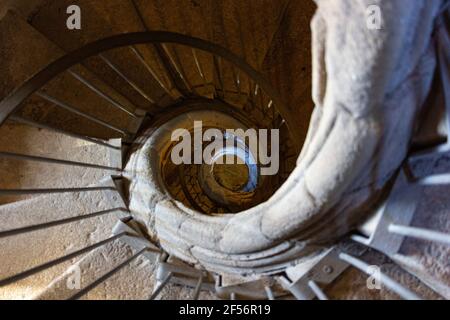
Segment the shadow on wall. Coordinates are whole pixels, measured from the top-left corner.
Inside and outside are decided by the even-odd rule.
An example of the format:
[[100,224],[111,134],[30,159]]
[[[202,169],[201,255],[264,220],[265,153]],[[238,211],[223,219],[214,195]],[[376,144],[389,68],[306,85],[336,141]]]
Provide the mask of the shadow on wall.
[[[19,189],[25,184],[34,185],[38,179],[38,175],[36,175],[25,177],[27,164],[22,161],[12,160],[4,158],[0,158],[0,176],[2,177],[0,181],[0,189]],[[5,152],[15,152],[19,150],[26,150],[28,149],[27,145],[32,143],[33,130],[24,126],[6,124],[0,127],[0,151]],[[28,198],[27,196],[0,196],[0,205],[10,203]],[[29,180],[27,182],[23,180]]]

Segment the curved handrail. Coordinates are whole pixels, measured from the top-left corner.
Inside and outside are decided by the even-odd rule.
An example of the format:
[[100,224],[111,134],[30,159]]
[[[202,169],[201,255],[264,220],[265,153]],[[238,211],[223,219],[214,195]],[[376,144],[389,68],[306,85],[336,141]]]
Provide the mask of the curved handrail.
[[15,112],[26,99],[58,75],[83,61],[88,58],[109,50],[121,47],[144,44],[168,43],[189,46],[214,54],[232,62],[237,67],[242,70],[268,94],[278,108],[279,112],[286,122],[286,125],[289,131],[296,127],[293,117],[288,117],[288,109],[276,91],[264,77],[241,58],[230,51],[220,46],[201,39],[177,33],[161,31],[151,31],[149,32],[140,32],[117,35],[95,41],[80,48],[54,61],[42,70],[33,76],[20,87],[0,102],[0,125],[2,125],[7,118]]

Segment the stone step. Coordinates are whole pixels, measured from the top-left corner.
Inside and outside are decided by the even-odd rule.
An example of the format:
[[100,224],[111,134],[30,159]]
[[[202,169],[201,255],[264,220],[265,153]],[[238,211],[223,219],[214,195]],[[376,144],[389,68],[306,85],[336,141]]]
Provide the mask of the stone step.
[[[0,244],[2,248],[0,255],[0,260],[4,262],[0,269],[0,279],[5,279],[29,269],[84,248],[108,238],[112,229],[118,220],[128,215],[121,197],[115,190],[102,190],[101,191],[77,192],[61,194],[45,195],[5,205],[0,206]],[[16,299],[28,298],[46,286],[74,262],[79,259],[73,259],[0,288],[0,298],[5,299],[18,298]],[[111,186],[113,181],[104,184]]]
[[[78,261],[33,298],[38,299],[69,299],[75,297],[82,300],[148,300],[153,291],[156,283],[156,267],[159,255],[158,249],[144,239],[139,233],[132,229],[133,223],[118,222],[113,231],[113,235],[125,231],[129,232],[129,236],[124,237],[95,250]],[[164,299],[189,299],[193,294],[193,288],[181,287],[169,283],[158,297]],[[211,299],[215,298],[208,292],[201,292],[200,299]],[[148,251],[134,259],[135,255],[144,247],[156,251]],[[74,277],[78,274],[79,286],[74,286]]]
[[[150,2],[142,1],[125,1],[116,0],[105,2],[94,2],[85,0],[71,1],[66,0],[53,2],[41,8],[31,19],[31,24],[66,51],[71,51],[95,40],[122,33],[152,30],[177,32],[207,40],[229,49],[258,69],[262,65],[268,50],[284,16],[288,1],[261,1],[257,3],[244,4],[240,1],[204,3],[196,3],[173,1]],[[146,63],[143,63],[130,48],[117,49],[104,55],[153,100],[157,103],[155,107],[148,99],[133,88],[100,59],[91,59],[84,64],[103,79],[107,79],[108,83],[133,101],[141,108],[151,112],[158,112],[160,108],[173,103],[183,92],[174,89],[174,82],[167,72],[154,46],[140,44],[137,49]],[[167,48],[171,62],[183,77],[188,90],[209,97],[213,96],[212,84],[227,91],[238,91],[236,83],[238,76],[242,93],[248,93],[252,90],[247,79],[225,61],[219,62],[219,67],[215,66],[211,55],[199,51],[194,54],[190,48],[170,44]],[[54,28],[55,24],[64,25],[67,16],[61,13],[71,4],[79,5],[82,12],[83,26],[81,31],[74,32],[63,28]],[[157,76],[151,75],[144,64],[150,66]],[[228,93],[228,97],[234,103],[237,98]],[[164,90],[158,82],[162,82],[170,90]],[[219,72],[221,76],[221,81],[216,77]]]
[[[0,127],[0,152],[6,154],[31,156],[39,158],[37,162],[27,159],[17,159],[0,155],[0,173],[3,178],[0,182],[0,189],[24,189],[47,188],[72,188],[88,186],[96,183],[106,177],[117,173],[117,168],[121,169],[121,150],[111,148],[45,129],[41,129],[25,124],[9,121]],[[83,164],[92,165],[100,167],[84,167],[80,165],[70,165],[55,163],[48,163],[42,158],[68,161]],[[23,196],[6,196],[0,198],[0,203],[6,203],[25,198]],[[105,142],[111,145],[121,149],[120,140],[113,140]]]
[[[445,298],[450,300],[450,247],[446,244],[405,237],[399,251],[392,258],[394,261],[414,275]],[[441,232],[446,234],[450,234],[450,228],[449,213],[450,201],[448,197],[450,190],[450,186],[427,186],[423,191],[422,197],[416,212],[410,226]]]
[[[345,271],[331,284],[323,288],[329,299],[334,300],[401,300],[400,296],[382,284],[376,287],[373,280],[370,276],[358,269],[351,267]],[[442,299],[442,297],[431,288],[423,284],[420,279],[411,274],[402,268],[392,260],[380,253],[374,250],[368,250],[360,259],[366,262],[373,267],[378,267],[381,272],[394,280],[405,288],[407,288],[416,294],[421,298],[427,300]]]
[[[86,294],[80,293],[93,283],[121,264],[127,262],[137,251],[119,239],[113,242],[101,247],[90,253],[70,267],[51,283],[34,297],[35,299],[52,300],[62,300],[69,299],[75,295],[81,295],[80,299],[104,300],[109,299],[114,300],[121,299],[144,299],[150,296],[153,285],[152,277],[154,266],[142,255],[135,260],[131,261],[122,269],[90,291]],[[70,285],[73,277],[78,273],[80,276],[80,287]]]
[[[262,1],[247,3],[240,1],[231,1],[223,2],[219,1],[194,3],[171,0],[157,2],[135,1],[138,10],[145,24],[149,30],[162,30],[184,34],[206,40],[224,47],[243,59],[257,70],[261,70],[265,58],[284,16],[288,1]],[[198,86],[204,82],[213,84],[217,90],[213,94],[237,106],[244,106],[246,100],[242,101],[242,96],[231,94],[229,91],[240,92],[249,96],[254,89],[254,84],[237,69],[232,68],[231,64],[223,59],[215,64],[211,56],[201,51],[197,51],[197,60],[203,72],[204,78],[199,77],[197,64],[188,48],[176,47],[176,53],[184,65],[184,70],[193,86]],[[225,94],[219,90],[226,90]],[[220,73],[220,80],[217,78]]]
[[450,253],[450,248],[444,240],[427,236],[429,231],[446,235],[450,234],[449,213],[448,209],[450,205],[447,195],[450,187],[442,180],[429,179],[444,174],[448,171],[448,154],[446,145],[413,154],[407,160],[408,180],[405,175],[400,174],[386,203],[382,205],[375,215],[364,224],[360,231],[363,236],[356,235],[353,239],[375,249],[390,258],[391,263],[395,264],[416,279],[421,285],[409,285],[411,289],[427,286],[439,296],[448,299],[450,292],[450,269],[448,265]]
[[[115,101],[115,105],[94,91],[81,81],[68,72],[61,74],[41,89],[48,95],[80,112],[99,120],[94,121],[74,112],[70,112],[41,97],[34,95],[26,101],[20,114],[28,118],[76,133],[105,139],[123,137],[124,132],[136,133],[140,121],[117,107],[119,105],[132,114],[137,108],[130,102],[86,69],[80,66],[75,66],[72,71]],[[0,63],[0,70],[3,74],[0,92],[0,99],[5,98],[38,72],[63,55],[64,51],[35,29],[13,11],[8,11],[0,22],[0,38],[5,45],[2,48],[2,59]],[[40,52],[32,59],[27,58],[29,52]],[[102,121],[108,123],[110,127],[105,126]]]
[[[119,34],[144,31],[144,28],[140,22],[131,1],[116,0],[95,2],[87,0],[81,0],[73,1],[64,0],[60,1],[54,1],[43,7],[31,18],[31,24],[55,43],[68,52],[100,39]],[[159,76],[161,81],[168,87],[168,79],[164,77],[164,70],[156,61],[156,52],[149,46],[136,46],[138,54],[129,47],[112,50],[103,54],[127,79],[120,75],[103,60],[99,57],[90,58],[83,63],[86,67],[122,94],[130,99],[135,105],[144,110],[156,112],[159,108],[174,103],[173,97],[168,96],[166,92],[152,75],[145,64],[149,65]],[[82,16],[82,30],[74,32],[64,27],[55,27],[55,25],[66,26],[66,8],[70,5],[77,5],[81,8]],[[142,55],[143,63],[139,55]]]
[[[311,46],[312,42],[311,35],[311,22],[316,10],[316,4],[312,1],[290,1],[284,15],[276,32],[262,64],[261,70],[272,85],[279,93],[290,112],[290,116],[294,118],[294,122],[298,124],[295,129],[291,134],[295,134],[300,146],[303,145],[309,126],[309,117],[314,107],[314,103],[311,96],[312,88],[312,67]],[[300,150],[291,150],[299,154]],[[306,119],[304,115],[309,115]]]

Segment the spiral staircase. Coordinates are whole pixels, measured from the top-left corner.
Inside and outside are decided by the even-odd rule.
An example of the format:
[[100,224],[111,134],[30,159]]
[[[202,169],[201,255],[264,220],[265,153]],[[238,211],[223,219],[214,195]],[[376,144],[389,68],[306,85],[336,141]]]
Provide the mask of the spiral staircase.
[[[83,29],[76,31],[65,30],[65,8],[74,1],[37,1],[30,12],[9,10],[0,21],[1,69],[5,75],[1,84],[0,121],[0,240],[1,244],[0,299],[399,299],[450,299],[449,231],[448,172],[448,145],[444,133],[420,143],[420,150],[412,152],[374,209],[355,225],[354,232],[314,246],[316,252],[301,259],[291,259],[300,248],[282,243],[265,257],[210,258],[206,250],[187,255],[182,241],[174,236],[183,223],[172,217],[172,211],[201,212],[207,220],[215,215],[239,215],[240,211],[263,204],[281,188],[293,171],[307,133],[313,103],[309,101],[310,84],[309,23],[315,6],[295,1],[249,3],[229,2],[127,1],[76,1],[83,9]],[[229,127],[280,129],[280,173],[266,179],[251,192],[232,192],[232,203],[205,194],[197,165],[172,167],[166,157],[170,148],[167,133],[200,119],[210,127],[225,129]],[[373,265],[380,266],[380,289],[368,288],[367,273]],[[160,226],[151,213],[171,221],[174,225]],[[286,34],[303,38],[294,44],[283,42]],[[298,22],[303,24],[304,34],[298,36]],[[302,110],[294,110],[289,105],[302,105]]]

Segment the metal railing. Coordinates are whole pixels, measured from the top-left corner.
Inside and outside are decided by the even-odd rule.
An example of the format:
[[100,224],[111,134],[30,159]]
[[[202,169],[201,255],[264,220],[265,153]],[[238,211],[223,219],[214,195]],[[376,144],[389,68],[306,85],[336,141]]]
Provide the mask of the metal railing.
[[[157,98],[140,86],[124,68],[114,63],[107,52],[120,48],[129,48],[143,68],[158,85],[163,92],[174,101],[174,105],[204,100],[222,106],[233,107],[227,101],[229,96],[244,98],[246,106],[261,112],[267,121],[261,124],[269,127],[275,124],[292,128],[296,127],[293,118],[287,116],[288,110],[274,89],[263,77],[240,58],[224,48],[203,40],[170,32],[141,32],[114,36],[94,42],[66,55],[50,64],[31,78],[0,102],[0,126],[8,121],[47,130],[110,149],[117,158],[122,158],[123,148],[111,141],[53,125],[42,120],[37,120],[22,114],[30,98],[38,98],[74,116],[87,121],[113,133],[128,141],[133,140],[139,130],[146,113],[133,105],[136,110],[131,110],[111,94],[77,71],[80,67],[89,70],[83,63],[93,57],[97,57],[111,70],[152,106],[161,107]],[[85,88],[103,100],[123,117],[127,117],[133,124],[128,128],[124,128],[84,110],[80,106],[86,102],[81,99],[77,106],[52,93],[46,86],[65,74],[82,84]],[[0,280],[0,288],[37,274],[62,263],[81,256],[128,235],[124,232],[38,265],[19,272]],[[10,161],[16,160],[71,167],[102,170],[108,175],[120,178],[124,167],[82,162],[51,157],[0,151],[0,158]],[[0,189],[0,196],[48,195],[57,194],[95,192],[93,191],[111,192],[120,197],[120,191],[114,184],[83,186],[67,188],[32,188]],[[120,211],[129,215],[129,210],[124,202],[124,206],[78,216],[18,227],[0,232],[0,238],[6,238],[67,224]],[[78,299],[96,287],[124,267],[145,253],[147,248],[138,251],[131,257],[71,297],[71,299]],[[157,63],[164,73],[162,74],[146,59],[138,47],[140,45],[150,46],[157,54]],[[188,49],[195,69],[186,71],[178,53],[182,49]],[[154,291],[151,298],[156,298],[161,291],[178,274],[170,272]],[[198,299],[201,290],[205,288],[204,277],[200,276],[196,281],[192,299]],[[214,99],[206,98],[200,93],[202,88],[213,89]],[[232,83],[227,83],[224,78],[224,69],[232,74]],[[202,81],[195,85],[190,78],[193,72]],[[269,287],[266,292],[269,298],[275,298]],[[208,78],[207,71],[213,69],[213,77]],[[207,64],[200,56],[209,58]],[[248,83],[248,88],[244,88],[244,83]]]

